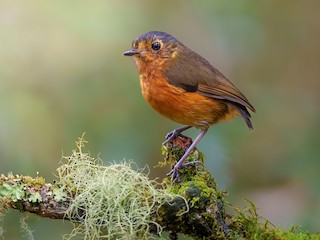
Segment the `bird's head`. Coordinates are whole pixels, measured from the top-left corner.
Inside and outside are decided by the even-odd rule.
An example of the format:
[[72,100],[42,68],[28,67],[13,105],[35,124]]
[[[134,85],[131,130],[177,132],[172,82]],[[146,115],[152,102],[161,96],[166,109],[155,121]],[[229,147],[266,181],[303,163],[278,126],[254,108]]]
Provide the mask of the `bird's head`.
[[178,56],[181,49],[186,47],[172,36],[164,32],[155,31],[151,31],[143,34],[133,41],[132,48],[122,53],[126,56],[133,56],[136,62],[139,71],[142,72],[147,68],[152,68],[162,66],[169,63]]

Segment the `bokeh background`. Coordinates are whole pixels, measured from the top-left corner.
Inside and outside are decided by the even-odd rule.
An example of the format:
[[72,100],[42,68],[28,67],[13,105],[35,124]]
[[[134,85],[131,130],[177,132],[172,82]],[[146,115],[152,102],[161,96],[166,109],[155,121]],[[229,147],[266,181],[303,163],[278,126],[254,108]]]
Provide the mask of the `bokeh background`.
[[[141,95],[137,72],[132,59],[122,56],[122,52],[130,48],[132,40],[142,33],[152,30],[159,30],[169,32],[195,51],[201,54],[241,89],[258,111],[253,116],[254,131],[249,132],[241,118],[214,126],[198,146],[207,155],[206,163],[220,188],[230,191],[229,201],[237,205],[244,205],[246,197],[255,202],[259,213],[276,225],[287,228],[293,225],[302,225],[301,229],[313,232],[320,230],[320,148],[319,144],[320,130],[320,1],[314,0],[304,1],[278,0],[260,1],[247,0],[201,1],[184,0],[174,1],[121,0],[95,1],[22,1],[0,0],[0,173],[10,172],[34,176],[38,173],[51,182],[62,155],[70,154],[75,147],[74,141],[85,131],[88,142],[87,149],[95,156],[99,154],[105,163],[132,159],[141,167],[149,164],[151,178],[162,177],[168,169],[153,169],[154,164],[162,159],[160,147],[166,133],[179,125],[164,118],[152,110],[145,102]],[[27,221],[34,232],[35,239],[61,239],[63,234],[69,232],[72,226],[66,221],[52,221],[31,215]],[[2,223],[5,239],[25,239],[19,228],[19,214],[15,211],[8,211]],[[186,133],[194,138],[198,132],[191,130]]]

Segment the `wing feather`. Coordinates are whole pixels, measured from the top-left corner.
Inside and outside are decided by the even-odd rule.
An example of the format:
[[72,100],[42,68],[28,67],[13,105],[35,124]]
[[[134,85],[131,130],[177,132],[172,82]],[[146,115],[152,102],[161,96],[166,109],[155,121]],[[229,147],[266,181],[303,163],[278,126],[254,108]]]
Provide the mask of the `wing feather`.
[[194,91],[211,98],[225,100],[229,102],[239,104],[250,109],[251,111],[255,112],[254,108],[243,94],[221,73],[216,69],[205,59],[185,46],[183,50],[178,52],[172,64],[167,70],[166,74],[168,82],[176,86],[178,86],[188,91]]

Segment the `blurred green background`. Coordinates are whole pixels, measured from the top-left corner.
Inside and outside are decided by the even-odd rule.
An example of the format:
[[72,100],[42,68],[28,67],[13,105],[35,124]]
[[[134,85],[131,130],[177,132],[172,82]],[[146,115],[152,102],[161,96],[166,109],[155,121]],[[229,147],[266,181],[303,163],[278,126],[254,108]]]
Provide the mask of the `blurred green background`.
[[[320,0],[306,1],[273,0],[267,1],[240,0],[208,1],[149,1],[145,0],[129,1],[20,1],[0,0],[0,159],[1,173],[10,172],[35,176],[37,171],[48,180],[52,182],[62,154],[69,155],[75,146],[74,141],[85,131],[88,142],[87,148],[93,156],[99,155],[106,162],[132,159],[141,167],[149,165],[152,178],[164,176],[168,169],[154,169],[153,165],[162,159],[160,147],[166,133],[179,125],[164,118],[150,108],[141,96],[137,72],[132,59],[122,56],[122,52],[130,48],[132,40],[142,33],[152,30],[166,31],[206,58],[242,90],[258,111],[253,116],[254,131],[250,133],[241,118],[214,126],[198,146],[207,155],[206,163],[220,187],[230,192],[230,201],[241,206],[246,197],[255,202],[259,213],[275,224],[286,228],[295,225],[302,225],[302,230],[320,231],[320,148],[319,144],[320,128],[320,13]],[[68,233],[72,226],[66,221],[53,221],[30,215],[28,221],[36,239],[61,239],[62,233]],[[3,222],[5,239],[25,239],[19,228],[19,212],[9,211]],[[186,133],[193,138],[197,135],[197,130],[191,130]]]

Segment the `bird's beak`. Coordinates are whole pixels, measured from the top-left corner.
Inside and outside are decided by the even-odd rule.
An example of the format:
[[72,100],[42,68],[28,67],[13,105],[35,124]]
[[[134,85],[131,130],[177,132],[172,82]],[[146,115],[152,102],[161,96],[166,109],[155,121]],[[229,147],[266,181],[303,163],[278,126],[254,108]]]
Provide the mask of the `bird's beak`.
[[138,49],[133,48],[131,49],[130,49],[124,52],[123,55],[126,56],[131,56],[136,55],[141,53],[137,50]]

